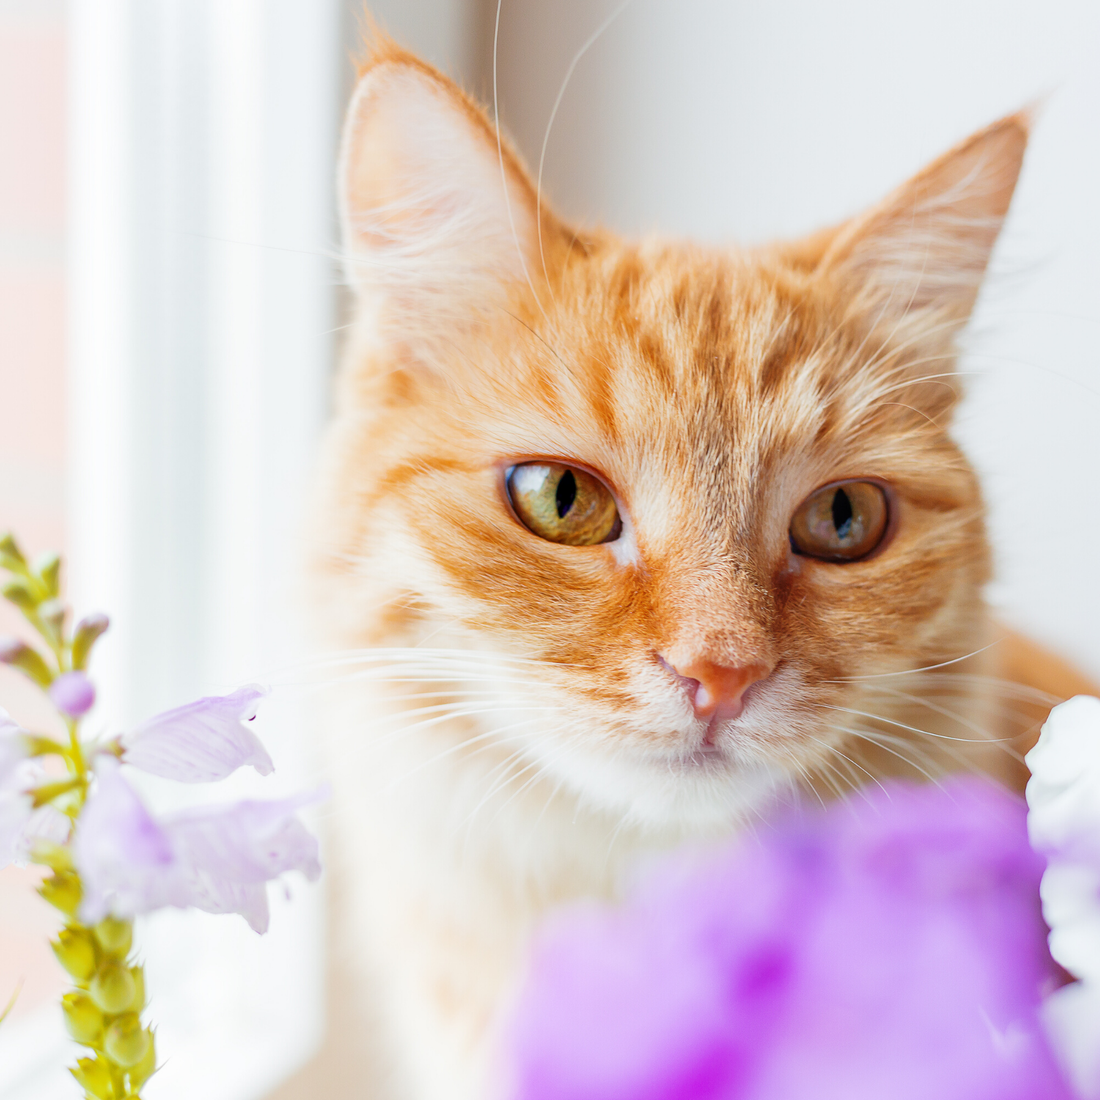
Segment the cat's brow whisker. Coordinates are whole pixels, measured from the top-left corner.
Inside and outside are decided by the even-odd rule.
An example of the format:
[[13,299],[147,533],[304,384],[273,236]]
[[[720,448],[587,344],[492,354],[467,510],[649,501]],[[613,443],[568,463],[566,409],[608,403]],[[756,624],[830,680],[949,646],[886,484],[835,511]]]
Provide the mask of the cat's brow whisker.
[[552,126],[568,85],[579,62],[588,51],[618,17],[630,4],[632,0],[623,0],[620,4],[610,13],[575,53],[567,69],[552,107],[545,130],[539,159],[536,186],[536,222],[540,259],[544,276],[549,286],[550,278],[546,263],[541,221],[541,200],[543,173],[546,154]]

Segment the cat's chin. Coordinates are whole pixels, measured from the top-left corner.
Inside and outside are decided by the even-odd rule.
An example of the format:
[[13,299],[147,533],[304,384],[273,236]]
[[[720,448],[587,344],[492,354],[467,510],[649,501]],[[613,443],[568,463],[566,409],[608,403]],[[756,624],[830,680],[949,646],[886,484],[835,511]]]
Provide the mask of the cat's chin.
[[681,755],[645,754],[629,759],[620,756],[595,760],[590,757],[564,769],[569,774],[563,775],[583,804],[638,828],[694,836],[718,835],[736,828],[790,788],[790,776],[780,768],[762,762],[737,759],[727,751],[713,746],[706,746]]

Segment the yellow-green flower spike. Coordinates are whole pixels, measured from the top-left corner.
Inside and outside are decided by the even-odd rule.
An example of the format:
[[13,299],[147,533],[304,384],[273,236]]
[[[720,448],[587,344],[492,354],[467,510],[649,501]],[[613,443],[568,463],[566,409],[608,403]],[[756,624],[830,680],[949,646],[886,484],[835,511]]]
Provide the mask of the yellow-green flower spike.
[[67,928],[60,932],[56,941],[51,941],[50,945],[56,957],[64,968],[76,981],[81,983],[89,981],[96,970],[96,951],[91,935],[84,929]]
[[148,1046],[144,1057],[128,1071],[129,1081],[131,1089],[135,1091],[139,1090],[152,1075],[156,1068],[156,1061],[155,1040],[151,1031],[147,1028],[145,1033],[148,1038]]
[[82,888],[78,877],[73,871],[57,872],[40,885],[39,892],[44,899],[67,916],[73,916],[82,899]]
[[46,551],[36,557],[32,567],[33,571],[42,582],[50,597],[55,598],[60,594],[60,580],[61,556],[55,551]]
[[108,962],[98,970],[88,986],[89,993],[96,1005],[105,1013],[112,1014],[127,1012],[132,1008],[137,990],[132,976],[129,970],[115,962]]
[[109,954],[123,958],[128,954],[132,943],[132,922],[111,917],[106,917],[94,927],[94,937],[102,949]]
[[110,1025],[104,1039],[104,1048],[109,1058],[126,1070],[138,1066],[147,1055],[151,1042],[149,1034],[142,1028],[138,1015],[131,1012],[120,1016]]
[[69,1071],[86,1093],[97,1100],[114,1100],[115,1095],[110,1069],[106,1061],[99,1057],[95,1058],[79,1058],[77,1066]]
[[65,994],[62,998],[62,1008],[66,1027],[73,1039],[85,1045],[94,1045],[101,1039],[105,1024],[104,1015],[85,992],[74,991]]
[[132,1010],[140,1014],[145,1006],[145,989],[143,969],[141,966],[132,966],[128,969],[134,982],[135,992],[132,1004]]

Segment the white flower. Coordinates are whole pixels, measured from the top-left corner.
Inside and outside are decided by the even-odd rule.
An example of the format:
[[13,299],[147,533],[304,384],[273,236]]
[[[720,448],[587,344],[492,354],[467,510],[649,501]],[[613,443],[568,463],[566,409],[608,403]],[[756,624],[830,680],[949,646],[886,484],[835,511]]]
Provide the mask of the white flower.
[[1032,775],[1027,786],[1029,834],[1033,847],[1049,859],[1040,888],[1044,916],[1051,930],[1049,940],[1052,956],[1079,981],[1056,992],[1046,1001],[1045,1016],[1052,1040],[1061,1053],[1080,1097],[1100,1099],[1100,699],[1079,695],[1053,709],[1026,761]]

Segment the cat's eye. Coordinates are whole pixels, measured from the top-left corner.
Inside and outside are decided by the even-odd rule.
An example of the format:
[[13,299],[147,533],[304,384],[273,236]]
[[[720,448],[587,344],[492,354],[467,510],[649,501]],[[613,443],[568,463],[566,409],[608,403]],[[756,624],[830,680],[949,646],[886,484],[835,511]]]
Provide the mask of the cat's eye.
[[789,531],[791,544],[796,553],[834,562],[850,562],[866,557],[880,545],[886,533],[889,519],[889,506],[885,489],[872,481],[848,480],[824,486],[814,491],[799,507],[792,518]]
[[552,462],[530,462],[516,465],[508,471],[506,479],[507,491],[516,516],[531,532],[548,541],[575,546],[589,546],[614,540],[620,533],[621,523],[614,498],[609,489],[595,476],[580,468]]

